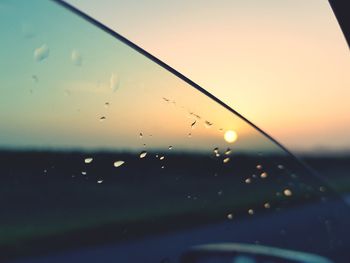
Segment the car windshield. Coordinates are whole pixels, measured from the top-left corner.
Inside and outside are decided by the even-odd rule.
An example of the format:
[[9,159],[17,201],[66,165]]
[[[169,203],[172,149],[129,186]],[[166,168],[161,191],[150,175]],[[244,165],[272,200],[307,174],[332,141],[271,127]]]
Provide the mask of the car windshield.
[[246,120],[186,78],[117,34],[60,2],[43,0],[24,1],[16,0],[0,2],[1,47],[0,52],[0,204],[0,261],[5,262],[179,262],[181,255],[192,247],[204,244],[231,243],[235,242],[270,246],[317,254],[338,262],[348,262],[350,238],[348,223],[350,219],[348,208],[324,182],[322,178],[308,170],[295,158],[274,141]]

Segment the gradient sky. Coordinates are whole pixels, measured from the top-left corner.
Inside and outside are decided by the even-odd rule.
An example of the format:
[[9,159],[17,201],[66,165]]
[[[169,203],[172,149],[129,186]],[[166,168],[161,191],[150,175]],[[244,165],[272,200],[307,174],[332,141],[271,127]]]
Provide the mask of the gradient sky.
[[344,38],[330,7],[326,0],[289,0],[205,1],[174,1],[68,0],[70,2],[136,43],[189,77],[225,102],[292,150],[309,151],[322,147],[338,151],[350,149],[350,102],[350,53]]
[[234,130],[238,135],[238,139],[234,144],[235,149],[259,152],[264,150],[275,151],[277,147],[247,123],[171,73],[123,43],[73,13],[51,1],[39,0],[24,3],[20,0],[8,0],[0,4],[0,27],[3,37],[2,47],[0,54],[0,148],[73,149],[103,149],[122,150],[167,149],[171,145],[176,150],[207,150],[211,152],[216,146],[225,149],[233,146],[223,139],[226,131]]

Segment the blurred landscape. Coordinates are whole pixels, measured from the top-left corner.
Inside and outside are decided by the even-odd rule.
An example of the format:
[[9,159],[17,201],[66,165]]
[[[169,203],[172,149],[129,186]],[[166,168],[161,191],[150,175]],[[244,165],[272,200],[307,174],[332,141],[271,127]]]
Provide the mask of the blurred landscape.
[[[228,153],[217,154],[170,152],[172,153],[144,152],[140,154],[124,152],[97,152],[91,153],[72,151],[0,151],[1,168],[0,203],[3,213],[0,219],[0,242],[1,258],[5,259],[62,249],[93,245],[101,243],[119,242],[150,235],[196,226],[222,222],[229,219],[243,218],[277,212],[296,205],[316,201],[332,193],[325,184],[309,174],[302,166],[291,157],[283,155],[272,155]],[[350,156],[332,157],[303,156],[304,161],[322,172],[333,188],[343,194],[350,191],[350,181],[347,177],[346,167]]]

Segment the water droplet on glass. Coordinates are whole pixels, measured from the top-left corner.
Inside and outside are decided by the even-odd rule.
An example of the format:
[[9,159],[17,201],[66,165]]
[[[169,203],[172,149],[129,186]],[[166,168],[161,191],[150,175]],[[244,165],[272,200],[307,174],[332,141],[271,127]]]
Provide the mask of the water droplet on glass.
[[262,168],[262,165],[259,164],[255,167],[259,170],[263,169]]
[[215,154],[216,157],[220,157],[220,154],[218,153]]
[[261,178],[265,178],[269,175],[265,172],[264,172],[260,174],[260,175]]
[[90,164],[93,160],[93,158],[91,157],[87,157],[89,158],[85,158],[84,161],[86,164]]
[[292,196],[292,191],[289,189],[284,189],[283,192],[284,195],[288,197]]
[[257,176],[258,175],[254,174],[253,173],[252,178],[257,178]]
[[162,156],[158,159],[163,160],[164,160],[164,158],[166,157]]
[[119,160],[114,162],[114,167],[118,167],[122,166],[125,162],[126,161]]
[[103,179],[98,179],[97,182],[99,184],[103,183]]
[[319,189],[320,192],[325,192],[326,190],[327,189],[323,186],[320,186]]
[[277,166],[277,168],[282,170],[283,168],[284,170],[284,166],[280,164],[280,165]]
[[71,92],[70,91],[66,89],[67,90],[64,90],[65,97],[66,96],[70,96]]
[[232,213],[228,213],[230,214],[227,214],[227,218],[230,220],[234,219],[233,218],[233,214]]
[[104,106],[107,108],[111,105],[110,104],[109,102],[105,102]]
[[225,155],[227,155],[231,154],[231,149],[229,148],[228,147],[225,153]]
[[102,122],[106,120],[106,118],[107,117],[104,116],[100,117],[99,121],[100,119],[100,122]]
[[74,64],[78,66],[81,66],[82,64],[82,57],[80,53],[76,50],[73,50],[71,53],[71,59]]
[[196,121],[194,121],[191,125],[192,130],[193,129],[196,123]]
[[205,127],[207,128],[209,128],[214,124],[208,121],[205,121]]
[[249,209],[248,212],[249,215],[253,215],[254,214],[254,210],[253,209]]
[[223,163],[227,163],[231,160],[229,159],[231,158],[227,157],[223,159]]
[[163,100],[167,102],[171,101],[170,100],[164,97],[163,96]]
[[161,166],[161,169],[164,169],[165,167],[166,166]]
[[213,151],[215,154],[219,153],[219,148],[217,147],[216,148],[215,147]]
[[188,136],[189,138],[193,136],[192,135],[191,133],[188,133]]
[[147,153],[146,151],[142,151],[140,154],[140,158],[142,158],[146,157]]
[[172,150],[173,146],[169,146],[168,149],[171,150]]
[[32,75],[32,77],[33,81],[37,83],[39,80],[37,76],[36,75]]
[[139,133],[139,138],[143,138],[143,133]]
[[83,175],[87,175],[87,172],[86,171],[82,171],[81,174]]
[[120,82],[118,76],[116,74],[112,74],[110,78],[110,87],[113,92],[114,92],[119,88],[119,84]]
[[217,195],[218,194],[220,197],[223,193],[223,192],[222,190],[218,191]]
[[34,51],[34,59],[39,62],[40,61],[44,60],[45,59],[49,56],[49,49],[47,45],[45,44],[44,44],[38,48],[37,47]]
[[246,178],[245,181],[245,183],[250,184],[251,182],[251,178]]
[[268,203],[264,203],[264,208],[269,209],[271,207],[269,203],[267,202]]

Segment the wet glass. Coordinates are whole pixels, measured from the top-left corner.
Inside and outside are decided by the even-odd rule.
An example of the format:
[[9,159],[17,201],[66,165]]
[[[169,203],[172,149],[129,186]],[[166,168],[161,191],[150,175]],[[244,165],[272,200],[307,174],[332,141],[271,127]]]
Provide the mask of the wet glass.
[[41,0],[25,1],[13,0],[0,2],[0,30],[1,34],[0,65],[0,204],[0,260],[5,262],[178,262],[185,252],[197,245],[223,243],[244,243],[277,247],[326,256],[335,262],[345,262],[350,256],[347,248],[350,242],[348,223],[350,219],[348,207],[319,177],[306,169],[303,165],[271,139],[234,112],[165,68],[116,35],[110,34],[58,2]]

